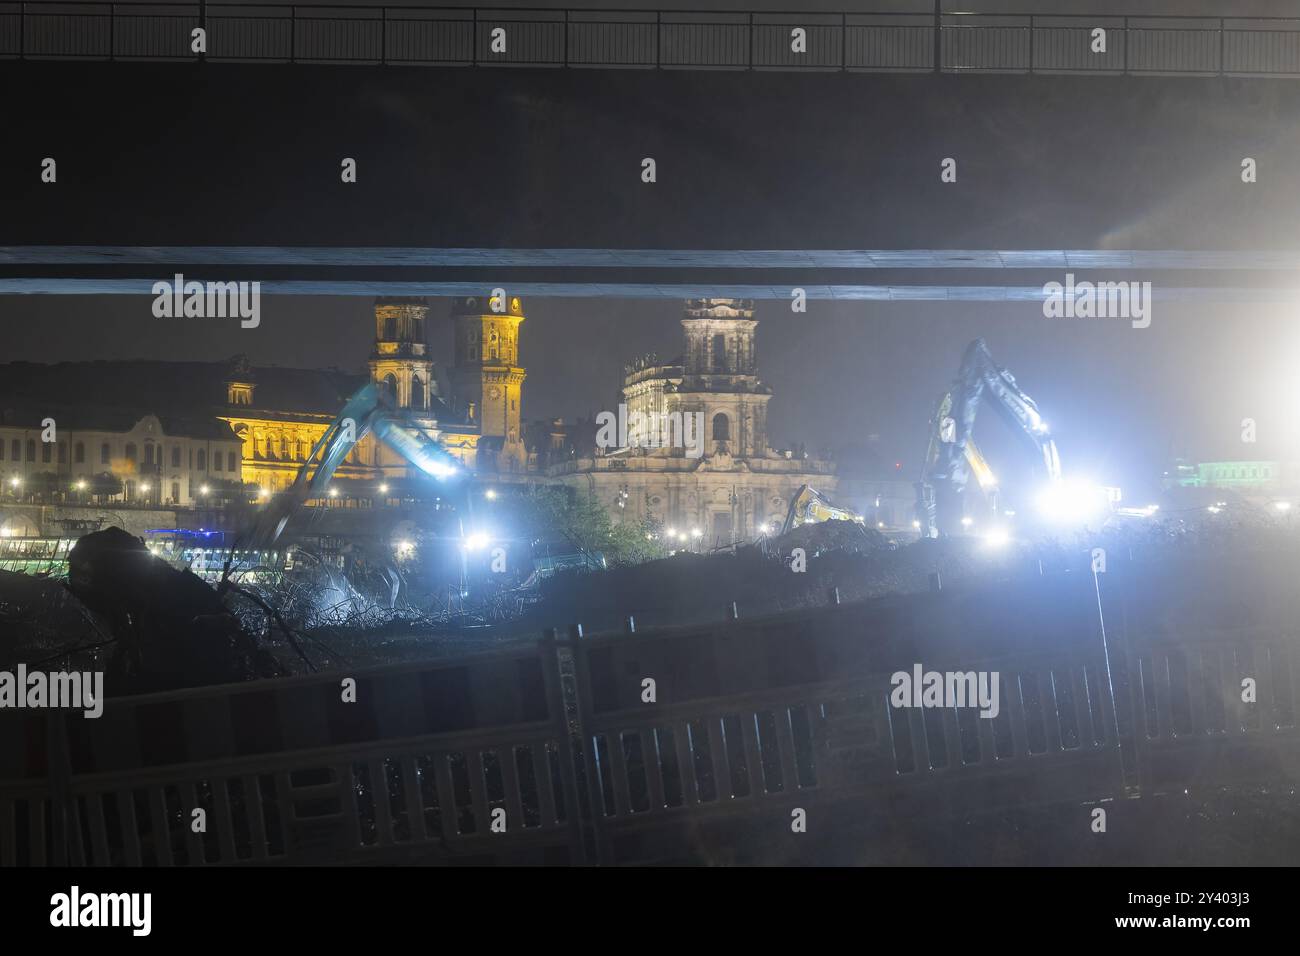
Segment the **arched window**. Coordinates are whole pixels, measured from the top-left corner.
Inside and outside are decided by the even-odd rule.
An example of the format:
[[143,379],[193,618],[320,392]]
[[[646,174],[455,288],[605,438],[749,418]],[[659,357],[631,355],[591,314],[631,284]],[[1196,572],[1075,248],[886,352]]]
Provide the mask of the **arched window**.
[[85,446],[83,442],[79,441],[74,444],[74,462],[79,464],[85,462]]
[[150,443],[146,443],[144,447],[144,464],[151,467],[154,463],[154,446]]
[[111,454],[110,445],[104,442],[101,446],[100,464],[110,464]]
[[36,458],[35,447],[35,443],[34,439],[28,439],[26,445],[26,460],[30,462],[34,462]]
[[137,448],[134,443],[127,443],[125,446],[125,458],[130,462],[135,463],[138,457]]
[[722,371],[727,368],[726,359],[726,344],[724,334],[713,335],[712,346],[712,368],[716,371]]
[[236,453],[232,451],[227,453],[227,470],[232,473],[236,472],[236,461],[237,463]]
[[729,420],[725,413],[719,413],[714,416],[712,425],[714,441],[725,441],[729,440]]
[[171,502],[179,502],[180,498],[180,486],[179,482],[171,482]]
[[[171,464],[173,468],[179,468],[181,464],[181,450],[179,446],[173,446],[171,454]],[[179,496],[175,497],[179,500]]]
[[411,399],[410,403],[412,408],[422,409],[426,408],[424,383],[418,374],[413,376],[411,388]]
[[394,375],[390,373],[383,380],[383,391],[390,401],[396,403],[397,399],[397,381]]
[[207,455],[206,450],[200,449],[197,453],[196,465],[198,470],[203,471],[207,471]]
[[383,341],[390,342],[396,340],[396,321],[393,316],[389,316],[384,319],[382,333],[383,337]]

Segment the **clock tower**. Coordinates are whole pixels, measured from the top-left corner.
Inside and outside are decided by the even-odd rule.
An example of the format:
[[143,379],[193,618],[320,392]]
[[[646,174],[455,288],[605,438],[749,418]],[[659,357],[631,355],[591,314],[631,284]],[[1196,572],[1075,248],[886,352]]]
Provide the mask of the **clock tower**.
[[519,330],[524,318],[521,299],[495,288],[489,296],[456,298],[451,313],[455,331],[455,357],[449,375],[455,407],[472,424],[478,426],[481,435],[479,462],[485,464],[483,452],[496,447],[498,468],[503,471],[523,471],[527,462],[521,427],[522,385],[527,373],[519,364]]

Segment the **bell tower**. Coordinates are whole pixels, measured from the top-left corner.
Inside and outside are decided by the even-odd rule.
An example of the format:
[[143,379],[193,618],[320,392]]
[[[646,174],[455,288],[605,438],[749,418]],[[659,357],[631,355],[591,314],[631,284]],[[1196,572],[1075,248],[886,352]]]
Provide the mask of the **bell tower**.
[[521,428],[522,385],[527,371],[519,365],[519,330],[524,318],[521,300],[497,288],[488,297],[467,297],[454,300],[451,314],[455,332],[455,359],[449,373],[455,404],[480,431],[484,447],[499,446],[498,466],[502,470],[525,470],[527,459]]
[[683,375],[675,401],[682,411],[703,412],[708,454],[724,453],[739,458],[764,457],[767,451],[766,414],[771,391],[758,377],[755,344],[756,321],[753,300],[725,298],[687,299],[682,325],[686,340]]
[[425,322],[429,306],[423,299],[380,298],[375,300],[375,343],[369,363],[371,381],[379,385],[396,407],[410,411],[416,418],[427,418],[437,389],[432,376],[432,363],[427,354]]

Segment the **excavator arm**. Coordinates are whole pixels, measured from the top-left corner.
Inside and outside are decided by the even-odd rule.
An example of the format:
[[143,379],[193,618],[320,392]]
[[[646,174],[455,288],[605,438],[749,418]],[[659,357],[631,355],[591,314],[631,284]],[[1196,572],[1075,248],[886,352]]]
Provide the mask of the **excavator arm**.
[[377,439],[396,451],[421,470],[436,477],[446,477],[461,471],[460,463],[416,426],[390,407],[375,383],[370,383],[358,390],[348,401],[340,414],[313,447],[307,461],[300,467],[290,488],[268,503],[255,526],[249,547],[255,550],[269,549],[282,534],[291,517],[309,500],[321,496],[338,468],[357,443],[373,431]]
[[826,496],[805,484],[799,490],[791,501],[781,532],[782,536],[800,525],[831,520],[845,520],[865,524],[865,518],[853,510],[833,505]]
[[986,490],[996,483],[993,475],[971,439],[974,422],[981,402],[987,394],[1002,417],[1024,438],[1050,481],[1060,480],[1060,462],[1055,444],[1035,402],[1019,388],[1010,372],[996,365],[984,341],[978,338],[966,348],[957,377],[950,391],[941,399],[931,423],[931,434],[921,479],[917,484],[918,516],[925,534],[930,537],[955,531],[954,523],[959,521],[962,496],[972,471]]

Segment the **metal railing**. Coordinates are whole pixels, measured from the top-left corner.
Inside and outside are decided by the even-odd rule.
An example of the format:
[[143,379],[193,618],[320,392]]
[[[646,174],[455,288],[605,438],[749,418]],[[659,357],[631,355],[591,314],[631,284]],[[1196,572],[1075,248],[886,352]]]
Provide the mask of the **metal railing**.
[[[372,8],[202,3],[153,4],[22,0],[0,3],[0,58],[385,64],[403,65],[810,71],[1071,73],[1085,75],[1300,76],[1300,18],[1051,15],[811,13],[751,13],[575,10],[525,11],[393,5]],[[194,30],[206,30],[203,44],[196,43]]]
[[[784,853],[792,809],[816,807],[823,820],[838,817],[836,841],[851,841],[900,812],[944,817],[1175,792],[1294,785],[1300,754],[1296,717],[1297,600],[1290,573],[1296,555],[1240,560],[1220,554],[1155,566],[1116,561],[1100,576],[1082,569],[971,590],[945,591],[667,631],[560,639],[476,657],[109,700],[97,721],[59,710],[0,713],[0,865],[214,865],[271,863],[440,861],[585,863],[668,862]],[[996,671],[1002,676],[1000,712],[986,720],[970,708],[897,709],[889,705],[891,673],[926,669]],[[356,703],[342,701],[342,678],[356,680]],[[1245,678],[1256,684],[1256,700],[1242,702]]]

